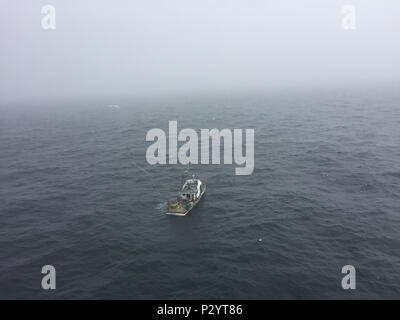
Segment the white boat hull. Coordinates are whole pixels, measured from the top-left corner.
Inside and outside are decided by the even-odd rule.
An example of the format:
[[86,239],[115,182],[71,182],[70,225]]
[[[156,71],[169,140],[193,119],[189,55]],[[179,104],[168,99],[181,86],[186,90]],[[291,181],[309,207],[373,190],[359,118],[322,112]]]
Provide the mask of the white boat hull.
[[199,198],[197,199],[189,209],[184,211],[185,212],[178,212],[170,211],[166,212],[167,215],[180,216],[186,216],[198,203],[201,199],[206,190],[206,187],[204,183],[204,188],[200,194]]

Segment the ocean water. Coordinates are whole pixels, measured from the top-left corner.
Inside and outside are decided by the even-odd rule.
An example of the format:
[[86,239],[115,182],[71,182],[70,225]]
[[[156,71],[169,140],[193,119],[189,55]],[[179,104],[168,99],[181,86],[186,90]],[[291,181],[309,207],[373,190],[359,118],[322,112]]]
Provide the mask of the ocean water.
[[[400,93],[390,89],[298,91],[251,94],[200,95],[159,99],[129,99],[117,101],[33,103],[20,106],[2,105],[0,120],[0,298],[67,299],[356,299],[400,298]],[[167,202],[179,187],[182,167],[178,165],[148,165],[145,159],[145,152],[150,143],[145,141],[146,131],[156,127],[168,131],[168,120],[178,120],[178,128],[255,128],[255,169],[251,176],[234,176],[235,165],[197,165],[192,168],[207,185],[207,194],[187,217],[165,216]],[[41,288],[41,267],[47,264],[55,265],[57,273],[57,289],[46,291]],[[348,264],[354,265],[357,272],[357,290],[341,289],[341,267]]]

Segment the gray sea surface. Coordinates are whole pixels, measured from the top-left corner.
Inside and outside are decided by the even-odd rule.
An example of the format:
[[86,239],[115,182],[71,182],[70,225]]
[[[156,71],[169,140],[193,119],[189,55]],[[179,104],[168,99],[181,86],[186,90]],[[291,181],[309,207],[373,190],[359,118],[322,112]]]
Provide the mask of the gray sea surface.
[[[395,89],[360,89],[351,90],[289,91],[240,94],[228,94],[115,100],[33,103],[19,106],[3,105],[0,110],[0,298],[7,299],[257,299],[395,299],[400,297],[400,95]],[[182,169],[180,165],[148,165],[145,154],[150,142],[144,141],[148,130],[158,127],[168,132],[168,120],[178,120],[178,129],[255,128],[255,169],[251,176],[235,176],[235,165],[193,165],[193,169],[207,185],[207,193],[196,208],[185,217],[166,216],[167,200],[173,198],[180,185]],[[41,267],[47,264],[55,265],[57,273],[57,290],[41,289]],[[341,268],[348,264],[354,265],[357,272],[357,290],[343,290]]]

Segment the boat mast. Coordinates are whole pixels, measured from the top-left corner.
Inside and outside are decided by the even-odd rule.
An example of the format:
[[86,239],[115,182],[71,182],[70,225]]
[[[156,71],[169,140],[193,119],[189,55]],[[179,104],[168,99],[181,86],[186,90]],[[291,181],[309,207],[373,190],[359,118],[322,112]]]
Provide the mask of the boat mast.
[[189,162],[183,171],[181,185],[182,188],[184,184],[185,183],[189,176],[189,169],[190,171]]

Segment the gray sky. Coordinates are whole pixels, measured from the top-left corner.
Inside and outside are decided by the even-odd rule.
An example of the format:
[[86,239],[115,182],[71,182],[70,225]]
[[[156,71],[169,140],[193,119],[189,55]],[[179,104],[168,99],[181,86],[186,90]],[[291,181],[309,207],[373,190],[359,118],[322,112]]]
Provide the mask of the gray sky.
[[[0,0],[0,101],[39,99],[89,98],[105,96],[118,97],[122,96],[211,91],[259,89],[291,86],[300,87],[385,83],[400,84],[400,0],[343,1],[339,0],[274,0],[140,0],[107,0]],[[56,8],[57,30],[43,30],[41,26],[41,7],[47,3]],[[341,9],[347,3],[356,7],[356,30],[343,30]]]

